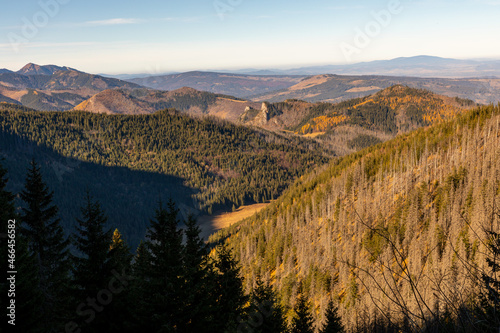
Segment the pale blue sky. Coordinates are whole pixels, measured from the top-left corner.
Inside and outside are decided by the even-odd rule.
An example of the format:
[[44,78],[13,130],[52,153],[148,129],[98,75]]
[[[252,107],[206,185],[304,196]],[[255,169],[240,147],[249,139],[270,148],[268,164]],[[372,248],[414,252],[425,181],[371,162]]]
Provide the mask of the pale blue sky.
[[[401,56],[428,55],[457,58],[500,58],[500,0],[338,0],[267,0],[133,0],[20,0],[3,2],[0,14],[0,67],[16,70],[28,62],[63,65],[94,73],[156,73],[202,69],[262,68],[287,68],[319,64],[334,64],[396,58]],[[387,11],[395,1],[396,9],[386,24],[375,23],[373,12]],[[354,42],[358,29],[363,30],[370,27],[374,29],[367,45]],[[25,28],[31,24],[36,30]]]

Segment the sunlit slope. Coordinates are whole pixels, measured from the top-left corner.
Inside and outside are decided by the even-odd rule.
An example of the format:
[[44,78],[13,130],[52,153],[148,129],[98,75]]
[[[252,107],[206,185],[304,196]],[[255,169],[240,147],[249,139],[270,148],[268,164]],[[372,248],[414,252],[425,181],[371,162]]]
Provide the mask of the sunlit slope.
[[317,172],[302,178],[274,203],[257,215],[218,233],[211,240],[225,240],[235,251],[241,263],[247,284],[251,286],[256,276],[260,275],[271,281],[280,294],[283,304],[291,306],[300,280],[313,303],[318,321],[329,297],[339,302],[341,315],[348,326],[354,327],[356,323],[389,317],[396,321],[401,320],[404,312],[415,316],[415,325],[420,325],[423,318],[441,313],[469,302],[474,302],[480,283],[471,278],[471,269],[485,267],[484,228],[491,226],[493,209],[500,205],[500,107],[488,106],[464,113],[451,120],[426,129],[421,129],[337,160]]

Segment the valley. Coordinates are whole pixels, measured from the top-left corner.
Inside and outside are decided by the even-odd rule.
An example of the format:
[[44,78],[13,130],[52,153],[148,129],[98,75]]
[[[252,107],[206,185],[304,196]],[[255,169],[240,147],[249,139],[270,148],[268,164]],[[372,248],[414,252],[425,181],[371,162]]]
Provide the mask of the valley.
[[[71,229],[72,222],[78,214],[78,208],[74,205],[84,193],[86,188],[95,192],[97,197],[103,201],[110,214],[110,224],[120,228],[135,248],[144,234],[148,219],[143,209],[154,207],[159,200],[173,199],[186,216],[190,213],[196,215],[205,214],[275,199],[298,177],[317,166],[324,165],[334,153],[315,142],[292,135],[282,135],[263,130],[248,128],[209,118],[199,119],[190,117],[172,109],[144,115],[109,115],[84,112],[40,112],[23,109],[14,105],[0,105],[0,126],[1,130],[0,153],[9,169],[15,169],[8,187],[16,192],[22,187],[24,172],[31,158],[36,158],[47,175],[50,186],[57,190],[74,189],[57,200],[66,228]],[[122,209],[130,206],[129,217],[124,217]],[[106,177],[111,183],[106,185]],[[151,184],[156,178],[158,183]]]
[[500,45],[498,41],[500,0],[424,1],[297,1],[192,0],[188,1],[111,0],[103,1],[29,0],[3,2],[0,24],[0,266],[0,307],[4,309],[0,333],[500,333]]
[[[140,305],[135,317],[122,327],[139,327],[147,313],[147,300],[134,293],[155,286],[157,270],[149,264],[155,260],[170,260],[174,258],[158,252],[152,260],[148,256],[164,246],[177,253],[182,278],[170,293],[184,299],[197,295],[212,315],[199,320],[211,327],[240,326],[218,319],[224,303],[213,300],[226,295],[217,284],[234,283],[231,296],[239,316],[252,316],[256,294],[266,288],[267,301],[274,304],[278,324],[292,327],[302,298],[307,299],[311,325],[328,325],[329,305],[333,304],[345,330],[356,332],[387,330],[420,332],[442,326],[474,328],[486,315],[474,297],[484,301],[485,276],[491,276],[492,245],[499,230],[500,109],[489,102],[498,100],[497,79],[445,79],[371,76],[327,75],[296,77],[191,73],[164,78],[148,78],[144,84],[158,80],[156,88],[80,72],[70,67],[27,65],[21,71],[0,73],[0,176],[9,178],[1,183],[0,193],[16,193],[9,206],[24,217],[28,175],[39,172],[55,205],[61,237],[73,237],[69,250],[74,252],[81,228],[87,228],[82,217],[96,220],[102,230],[113,230],[113,246],[124,246],[114,263],[133,268],[137,280],[127,297]],[[194,324],[180,307],[166,311],[171,321],[189,333]],[[238,86],[248,84],[252,94],[262,88],[261,95],[239,97]],[[169,90],[159,90],[170,80],[208,90],[184,86]],[[210,291],[200,295],[190,279],[197,274],[204,277],[195,285]],[[214,80],[217,89],[208,88],[202,80]],[[199,263],[189,267],[194,252]],[[164,319],[155,319],[151,325],[162,325]],[[106,253],[114,253],[104,240]],[[108,325],[100,320],[93,325]]]
[[269,205],[269,203],[260,203],[246,206],[242,206],[230,212],[226,212],[216,213],[212,215],[206,215],[198,217],[198,223],[201,229],[200,236],[207,240],[209,236],[222,229],[226,228],[259,212],[263,209]]

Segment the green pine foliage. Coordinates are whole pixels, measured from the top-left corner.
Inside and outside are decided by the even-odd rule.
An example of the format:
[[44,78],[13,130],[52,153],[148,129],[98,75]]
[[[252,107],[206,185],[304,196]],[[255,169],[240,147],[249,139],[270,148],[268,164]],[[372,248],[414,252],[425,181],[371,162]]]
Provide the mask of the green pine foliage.
[[142,296],[141,305],[145,307],[151,307],[157,310],[151,319],[151,324],[153,331],[160,332],[165,325],[170,329],[174,327],[179,316],[179,312],[182,308],[181,290],[182,282],[182,243],[183,237],[182,230],[178,230],[179,219],[178,215],[179,211],[175,206],[174,202],[170,200],[165,206],[160,202],[154,218],[150,222],[150,228],[148,232],[146,247],[150,254],[146,274],[148,279],[144,286],[145,288]]
[[32,161],[26,177],[25,188],[20,195],[24,204],[21,213],[20,219],[21,223],[20,230],[21,235],[26,238],[30,254],[34,256],[38,273],[38,287],[42,295],[42,324],[45,331],[50,332],[61,324],[66,311],[67,301],[67,291],[69,280],[69,255],[68,248],[69,242],[65,237],[57,213],[57,208],[52,202],[53,194],[44,182],[37,163]]
[[[84,205],[81,208],[82,219],[77,219],[77,224],[76,231],[72,238],[77,254],[72,257],[72,284],[75,307],[89,297],[95,298],[102,289],[106,289],[112,276],[111,271],[111,264],[109,255],[111,242],[111,230],[104,230],[107,219],[98,202],[93,199],[87,191]],[[85,330],[105,329],[109,332],[109,325],[111,321],[107,319],[109,307],[107,306],[92,316],[86,317],[81,326]]]
[[[17,330],[25,332],[43,332],[43,328],[41,324],[42,317],[42,296],[39,288],[38,271],[34,255],[28,251],[27,243],[23,236],[19,234],[19,221],[15,212],[14,205],[14,195],[6,190],[7,180],[7,172],[0,164],[0,245],[1,253],[0,257],[4,271],[2,274],[2,280],[0,283],[1,301],[2,309],[7,309],[10,305],[10,300],[15,300],[15,318],[8,317],[4,318],[5,322],[14,319],[15,327]],[[12,270],[17,271],[15,275],[15,290],[10,290],[10,274],[7,274],[7,265],[12,263],[14,265]],[[8,222],[15,221],[14,224]],[[9,326],[4,323],[4,327]],[[6,310],[8,314],[11,311]]]
[[296,179],[318,166],[325,164],[333,154],[315,142],[286,134],[279,134],[232,124],[211,118],[192,118],[172,110],[164,110],[151,115],[132,116],[95,114],[84,112],[44,112],[24,111],[0,105],[6,111],[0,111],[0,150],[6,157],[6,165],[12,174],[11,191],[20,192],[24,175],[15,170],[34,155],[39,161],[47,182],[56,192],[55,201],[60,209],[60,214],[65,228],[71,230],[73,218],[80,213],[74,203],[80,200],[79,196],[87,187],[102,204],[109,215],[109,227],[118,227],[134,248],[145,235],[148,221],[141,217],[149,215],[159,195],[165,198],[174,197],[178,206],[188,207],[195,213],[210,214],[249,204],[267,202],[276,198]]
[[[313,173],[301,177],[278,199],[261,212],[219,233],[210,240],[218,245],[211,251],[202,240],[195,219],[189,216],[182,230],[179,209],[173,201],[159,204],[144,241],[139,246],[133,260],[119,230],[111,234],[106,215],[98,202],[87,197],[74,239],[75,260],[72,281],[68,277],[68,250],[53,194],[42,178],[40,167],[32,161],[20,196],[19,232],[17,246],[19,281],[19,325],[34,325],[23,330],[44,332],[61,331],[68,320],[74,319],[75,301],[110,289],[108,281],[116,277],[115,270],[126,273],[132,267],[133,276],[103,309],[88,323],[94,327],[79,325],[84,331],[129,332],[232,332],[251,329],[256,332],[284,332],[284,309],[293,309],[289,332],[313,332],[316,323],[324,322],[319,332],[343,332],[342,323],[351,331],[457,332],[497,330],[500,292],[500,230],[498,208],[500,200],[500,154],[500,107],[482,107],[435,126],[417,131],[339,159]],[[6,171],[0,167],[0,226],[9,233],[5,222],[15,216],[12,194],[7,191]],[[136,156],[138,164],[162,142],[148,142],[145,134],[142,143],[153,145]],[[88,136],[100,133],[93,142],[108,142],[105,133],[89,131]],[[220,159],[232,152],[223,142],[218,153]],[[207,122],[209,126],[235,134],[217,122]],[[112,156],[116,151],[104,144],[101,154]],[[159,112],[158,117],[175,118],[179,115]],[[147,126],[148,118],[137,117],[141,126]],[[101,116],[80,117],[84,123]],[[339,302],[323,308],[332,298]],[[270,285],[262,283],[260,276],[265,276]],[[2,246],[8,245],[2,237]]]
[[311,304],[303,293],[299,293],[294,308],[294,315],[292,318],[290,329],[290,333],[314,333],[314,319],[310,311]]
[[200,237],[200,229],[197,224],[197,221],[191,215],[186,222],[184,249],[183,247],[183,281],[181,290],[183,302],[180,317],[179,332],[199,332],[204,330],[212,325],[211,311],[215,308],[215,303],[212,298],[214,275],[211,263],[209,260],[209,254],[208,247]]
[[[130,282],[121,282],[115,280],[112,286],[114,290],[112,303],[106,307],[109,333],[115,332],[119,333],[134,332],[133,319],[133,315],[135,311],[135,300],[133,297],[133,290]],[[133,256],[127,243],[123,238],[118,229],[114,230],[108,255],[109,259],[109,266],[111,270],[111,278],[110,283],[113,282],[113,278],[117,275],[124,276],[124,275],[132,277],[131,261]]]
[[150,292],[148,289],[151,283],[149,274],[152,261],[152,256],[147,247],[146,242],[141,241],[137,249],[133,260],[132,267],[133,279],[131,282],[130,290],[131,298],[135,302],[133,311],[131,315],[129,327],[133,330],[143,329],[149,332],[153,332],[153,324],[151,320],[151,308],[147,302]]
[[130,268],[132,257],[130,249],[119,230],[115,229],[112,236],[111,243],[109,247],[109,253],[108,255],[110,259],[110,267],[115,270],[119,271]]
[[84,206],[81,208],[82,214],[82,219],[77,219],[77,231],[72,237],[78,254],[73,259],[73,274],[74,284],[81,286],[81,290],[86,294],[91,294],[96,292],[104,285],[109,274],[109,251],[111,243],[111,230],[104,230],[107,218],[98,203],[87,192]]
[[207,247],[200,237],[200,230],[193,218],[189,216],[185,231],[178,228],[178,210],[170,200],[165,207],[160,203],[150,227],[147,240],[139,245],[133,264],[134,278],[131,291],[131,298],[135,303],[130,327],[145,329],[149,332],[233,332],[236,328],[239,320],[244,313],[247,298],[243,291],[243,285],[238,266],[227,248],[217,248],[215,258],[211,257]]
[[[487,237],[485,241],[488,249],[486,260],[487,266],[485,270],[481,274],[483,289],[479,296],[478,319],[479,325],[484,332],[496,332],[500,326],[500,278],[497,273],[500,272],[500,233],[492,228],[487,230],[486,231]],[[500,212],[492,211],[492,224],[498,224],[500,217]]]
[[201,209],[231,208],[233,204],[240,206],[246,203],[261,202],[277,198],[290,182],[314,166],[327,162],[319,145],[293,137],[286,137],[263,131],[257,131],[212,119],[194,119],[167,109],[151,115],[131,116],[113,116],[76,112],[52,113],[1,111],[0,116],[0,127],[4,133],[16,134],[53,149],[62,155],[108,166],[126,166],[135,169],[157,172],[184,178],[187,185],[201,191],[195,197],[198,201]]
[[287,326],[284,311],[275,292],[270,285],[265,283],[259,276],[256,281],[256,284],[250,295],[250,306],[247,311],[248,315],[248,319],[239,327],[242,330],[252,330],[253,332],[264,333],[277,333],[286,332]]
[[15,299],[16,303],[16,330],[20,332],[46,332],[45,328],[40,324],[44,322],[43,313],[43,296],[39,287],[39,279],[36,258],[28,249],[28,244],[22,235],[16,235],[16,268],[17,272],[16,277]]
[[327,307],[324,315],[325,317],[325,322],[323,326],[319,332],[322,333],[344,333],[344,328],[342,324],[342,321],[338,313],[338,308],[334,305],[333,301],[330,300]]
[[229,248],[224,245],[218,245],[215,250],[215,258],[214,267],[217,275],[214,295],[216,303],[215,313],[219,314],[214,322],[214,331],[219,332],[234,332],[238,326],[241,317],[244,313],[244,307],[247,301],[247,297],[244,292],[243,287],[243,279],[240,274],[240,268],[237,262],[234,258]]

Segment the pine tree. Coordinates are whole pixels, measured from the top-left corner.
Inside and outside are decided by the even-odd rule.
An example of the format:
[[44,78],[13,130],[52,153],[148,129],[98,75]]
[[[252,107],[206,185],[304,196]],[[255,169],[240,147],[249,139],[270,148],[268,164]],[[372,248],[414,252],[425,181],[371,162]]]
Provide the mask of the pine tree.
[[295,315],[292,320],[291,324],[290,333],[314,333],[313,323],[314,321],[312,315],[309,310],[310,306],[309,302],[303,294],[299,293],[294,309]]
[[147,303],[154,314],[152,315],[151,322],[154,331],[169,331],[177,324],[180,317],[179,311],[182,309],[183,300],[181,299],[182,283],[181,277],[183,272],[182,261],[183,248],[182,241],[182,231],[177,228],[179,223],[178,214],[179,212],[172,200],[167,203],[167,209],[163,208],[161,201],[154,218],[150,223],[150,227],[148,231],[148,236],[147,247],[151,253],[150,260],[150,265],[146,267],[149,278],[148,283],[145,285],[147,294],[143,294],[143,302]]
[[[110,322],[109,325],[109,332],[115,332],[119,333],[130,332],[136,332],[133,326],[133,317],[132,315],[135,310],[135,303],[132,297],[133,296],[132,287],[129,283],[126,285],[120,285],[113,297],[113,302],[109,305],[108,318]],[[118,229],[114,230],[112,238],[109,253],[111,273],[115,272],[119,274],[131,274],[131,264],[132,256],[129,248]]]
[[133,264],[132,265],[133,272],[135,276],[135,281],[148,282],[149,278],[148,274],[150,269],[151,263],[152,258],[150,253],[145,242],[141,241],[136,251],[136,255],[135,255]]
[[[500,326],[500,278],[497,273],[500,272],[500,233],[496,232],[491,226],[490,230],[486,230],[487,238],[486,244],[488,249],[488,254],[486,261],[489,271],[481,274],[484,289],[479,298],[480,300],[480,307],[478,310],[483,320],[481,320],[481,329],[485,332],[497,332]],[[500,213],[494,212],[491,218],[492,227],[495,224],[495,217],[500,218]]]
[[333,301],[330,300],[330,301],[327,308],[325,312],[325,315],[326,321],[323,327],[320,331],[320,333],[339,333],[344,332],[344,330],[340,316],[338,314],[338,310],[336,306],[334,305]]
[[16,330],[19,332],[45,332],[44,328],[40,327],[42,320],[42,295],[39,289],[38,271],[34,255],[29,253],[27,243],[22,235],[17,235],[16,238],[16,289],[15,293],[16,307]]
[[[75,289],[74,296],[76,297],[75,301],[76,305],[89,297],[95,298],[99,291],[106,288],[111,276],[111,271],[109,253],[111,238],[111,230],[104,231],[104,229],[107,219],[98,202],[93,200],[88,192],[85,203],[81,210],[83,219],[77,219],[76,233],[73,236],[75,248],[78,250],[78,255],[73,257],[73,286]],[[94,320],[90,317],[85,319],[85,323],[81,325],[88,330],[103,329],[108,328],[108,320],[104,317],[107,315],[109,308],[106,303],[106,307],[100,306],[102,310],[95,314]]]
[[248,326],[255,332],[262,333],[278,333],[286,331],[286,322],[283,309],[279,303],[276,295],[271,286],[263,282],[259,275],[256,281],[256,286],[251,294],[250,301],[249,317],[246,324]]
[[[10,287],[7,278],[10,277],[6,268],[2,274],[4,276],[0,282],[1,302],[2,309],[6,309],[9,305],[11,299],[15,300],[16,308],[15,327],[18,332],[42,332],[43,330],[40,324],[41,319],[41,295],[39,289],[38,272],[34,256],[28,252],[27,242],[19,232],[19,226],[14,207],[14,195],[6,190],[7,180],[7,170],[0,165],[0,237],[1,261],[7,269],[7,265],[12,263],[13,269],[8,270],[18,271],[15,275],[15,297],[8,297]],[[15,260],[9,261],[9,250],[15,253]],[[10,320],[10,317],[6,317],[5,320]],[[15,223],[9,223],[10,220]]]
[[67,297],[69,265],[69,253],[67,249],[69,242],[64,236],[57,213],[58,209],[52,202],[53,192],[50,192],[43,180],[40,169],[34,160],[30,164],[26,178],[25,187],[20,196],[24,203],[20,217],[21,223],[20,232],[27,240],[30,253],[34,255],[38,272],[39,288],[42,295],[42,324],[46,332],[54,331],[63,323],[67,308]]
[[215,312],[216,316],[214,331],[221,332],[231,332],[235,330],[242,315],[247,298],[244,293],[243,288],[243,280],[240,273],[240,268],[233,257],[231,251],[223,244],[216,247],[216,257],[214,265],[217,273],[215,291],[214,296],[217,300]]
[[131,316],[129,319],[131,328],[137,331],[142,330],[145,332],[153,332],[153,326],[150,320],[152,309],[148,302],[148,296],[150,292],[148,289],[150,284],[150,276],[152,257],[145,241],[141,241],[137,249],[133,260],[132,269],[134,278],[131,283],[131,289],[130,298],[135,305]]
[[183,285],[183,311],[181,311],[180,325],[178,329],[179,332],[200,332],[206,329],[210,325],[211,317],[211,312],[213,308],[213,300],[210,287],[213,273],[208,262],[208,248],[200,236],[201,231],[197,224],[197,222],[190,214],[186,223],[185,236],[186,236],[183,257],[183,274],[184,278]]
[[122,237],[122,235],[117,228],[113,233],[109,250],[110,264],[111,268],[121,272],[124,269],[130,269],[131,259],[132,261],[132,256],[130,252],[130,248]]
[[91,196],[87,193],[85,205],[81,209],[83,219],[77,219],[77,223],[76,232],[73,236],[75,248],[78,250],[78,255],[73,258],[73,270],[74,282],[85,295],[92,294],[96,292],[106,284],[109,277],[109,252],[111,244],[111,230],[104,230],[107,219],[98,202],[93,200]]

